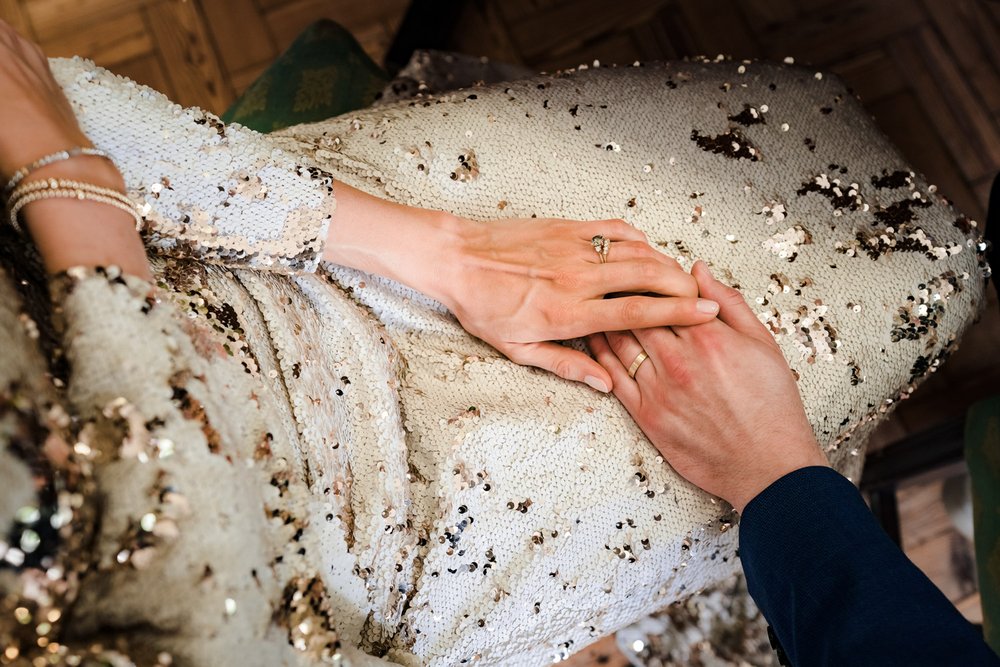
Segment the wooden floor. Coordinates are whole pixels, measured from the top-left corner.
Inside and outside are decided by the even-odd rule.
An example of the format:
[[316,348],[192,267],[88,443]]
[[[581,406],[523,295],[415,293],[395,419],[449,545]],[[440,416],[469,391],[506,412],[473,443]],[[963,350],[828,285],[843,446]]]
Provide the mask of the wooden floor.
[[[722,53],[738,58],[794,59],[841,75],[914,166],[970,216],[982,221],[990,182],[1000,167],[1000,2],[985,0],[564,0],[481,0],[467,3],[447,48],[549,71],[599,59],[604,65]],[[83,55],[114,71],[161,90],[180,104],[201,106],[219,114],[311,21],[328,16],[351,30],[374,60],[381,62],[408,5],[408,0],[0,0],[0,16],[43,47],[49,56]],[[876,447],[962,413],[973,400],[1000,391],[1000,308],[993,292],[984,318],[969,331],[960,350],[884,424],[872,443]],[[968,569],[970,552],[944,516],[939,479],[900,492],[904,546],[909,554],[968,616],[976,619],[978,599]],[[611,655],[606,642],[598,654]],[[594,653],[580,664],[597,661]]]

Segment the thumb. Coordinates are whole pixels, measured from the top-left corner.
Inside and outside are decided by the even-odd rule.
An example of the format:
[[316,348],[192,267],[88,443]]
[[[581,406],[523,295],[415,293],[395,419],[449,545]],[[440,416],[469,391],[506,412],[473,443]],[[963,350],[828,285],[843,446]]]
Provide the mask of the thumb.
[[603,393],[610,392],[612,385],[610,375],[599,363],[584,353],[553,342],[538,342],[534,343],[512,343],[499,350],[516,363],[541,368],[568,380],[582,382]]
[[699,260],[692,266],[691,273],[698,282],[700,297],[719,302],[719,311],[718,318],[733,329],[741,333],[772,343],[774,339],[747,303],[739,291],[715,279],[712,275],[704,261]]

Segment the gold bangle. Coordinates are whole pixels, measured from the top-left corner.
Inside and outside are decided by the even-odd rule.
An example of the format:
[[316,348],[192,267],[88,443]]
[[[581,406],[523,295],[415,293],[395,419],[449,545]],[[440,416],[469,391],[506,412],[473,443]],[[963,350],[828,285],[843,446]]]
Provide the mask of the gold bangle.
[[9,201],[12,202],[24,195],[41,190],[50,189],[76,189],[118,199],[124,203],[132,202],[124,193],[112,188],[100,186],[92,183],[68,179],[52,178],[24,182],[11,193]]
[[135,205],[131,201],[125,202],[118,198],[85,191],[81,189],[42,189],[22,195],[10,203],[10,222],[13,228],[20,233],[24,233],[17,221],[18,215],[21,209],[28,204],[42,199],[63,198],[82,200],[89,200],[111,205],[128,213],[135,219],[135,231],[142,231],[142,218]]
[[87,155],[101,157],[113,162],[111,156],[103,150],[97,148],[83,147],[72,148],[52,153],[16,170],[4,188],[2,193],[5,197],[16,187],[21,180],[31,172],[42,167],[55,162],[69,159],[78,155]]

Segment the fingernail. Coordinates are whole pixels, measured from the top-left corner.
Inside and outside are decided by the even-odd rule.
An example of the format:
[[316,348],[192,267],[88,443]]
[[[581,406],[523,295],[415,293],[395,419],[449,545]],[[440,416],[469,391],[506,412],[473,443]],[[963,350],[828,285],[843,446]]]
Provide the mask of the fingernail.
[[710,314],[716,314],[719,310],[719,304],[715,301],[703,299],[698,299],[696,306],[696,309],[700,312]]
[[603,393],[608,393],[609,389],[607,385],[600,379],[594,376],[589,375],[584,378],[584,382],[594,389]]

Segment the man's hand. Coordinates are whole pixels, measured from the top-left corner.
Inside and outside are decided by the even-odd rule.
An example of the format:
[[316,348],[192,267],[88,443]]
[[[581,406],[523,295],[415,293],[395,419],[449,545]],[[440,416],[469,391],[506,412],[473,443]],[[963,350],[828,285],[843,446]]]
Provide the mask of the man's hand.
[[[703,324],[597,334],[587,339],[599,362],[611,374],[615,394],[671,466],[692,483],[730,502],[739,512],[763,489],[787,473],[802,467],[829,465],[818,446],[802,405],[795,380],[777,344],[737,291],[715,280],[704,263],[698,261],[692,269],[701,297],[720,303],[719,317]],[[631,379],[627,369],[643,349],[649,356]]]

